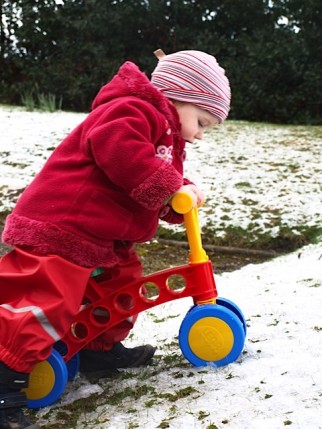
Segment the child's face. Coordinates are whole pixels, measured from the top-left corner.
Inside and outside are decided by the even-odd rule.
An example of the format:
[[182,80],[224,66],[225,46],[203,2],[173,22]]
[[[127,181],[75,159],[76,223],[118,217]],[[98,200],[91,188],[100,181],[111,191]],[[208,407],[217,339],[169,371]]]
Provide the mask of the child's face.
[[212,128],[220,123],[219,119],[212,115],[208,112],[190,103],[185,103],[174,101],[174,104],[177,110],[180,119],[181,127],[181,136],[185,141],[189,143],[193,143],[197,139],[203,139],[203,132],[207,129]]

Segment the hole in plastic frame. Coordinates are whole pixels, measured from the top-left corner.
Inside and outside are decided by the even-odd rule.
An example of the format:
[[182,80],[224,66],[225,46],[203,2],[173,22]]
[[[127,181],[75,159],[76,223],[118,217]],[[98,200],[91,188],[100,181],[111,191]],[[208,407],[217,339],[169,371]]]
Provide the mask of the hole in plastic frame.
[[110,314],[109,310],[105,307],[101,306],[97,306],[92,309],[92,310],[90,314],[90,319],[92,323],[101,326],[103,326],[109,322],[110,318]]
[[186,288],[186,279],[181,275],[177,274],[173,274],[167,278],[167,282],[166,282],[168,290],[173,293],[179,294],[183,292]]
[[145,282],[140,289],[140,296],[147,302],[151,302],[155,301],[159,298],[160,294],[160,291],[158,285],[152,282]]
[[131,294],[127,293],[121,293],[116,296],[114,300],[114,304],[117,310],[121,312],[126,314],[127,313],[134,308],[135,304],[135,300],[133,296]]
[[83,323],[79,322],[75,322],[77,323],[72,324],[70,329],[72,334],[76,339],[81,339],[79,340],[85,339],[88,335],[88,330],[87,326]]
[[66,343],[64,341],[60,340],[54,344],[54,349],[58,351],[60,355],[64,357],[68,352],[68,347]]

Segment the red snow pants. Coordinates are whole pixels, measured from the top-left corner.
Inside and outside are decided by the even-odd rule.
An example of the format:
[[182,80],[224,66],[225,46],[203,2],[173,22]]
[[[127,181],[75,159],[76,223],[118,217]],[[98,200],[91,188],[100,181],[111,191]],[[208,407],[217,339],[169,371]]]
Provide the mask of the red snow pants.
[[[51,352],[53,344],[61,339],[68,330],[82,303],[87,283],[93,269],[78,266],[56,255],[40,256],[16,248],[0,259],[0,360],[15,371],[29,373],[37,363],[48,358]],[[112,279],[110,284],[108,280],[102,281],[102,286],[106,291],[111,287],[115,287],[115,281],[119,286],[142,275],[142,266],[134,250],[128,259],[111,268],[106,269],[107,276]],[[89,344],[88,348],[95,350],[110,350],[114,344],[127,337],[136,320],[137,316],[131,320],[123,322],[103,334]]]

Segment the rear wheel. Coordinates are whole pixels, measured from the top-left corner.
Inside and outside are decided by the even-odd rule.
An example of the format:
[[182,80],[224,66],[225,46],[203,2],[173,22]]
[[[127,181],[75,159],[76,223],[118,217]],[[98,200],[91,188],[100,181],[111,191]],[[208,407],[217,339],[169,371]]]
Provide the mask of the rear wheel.
[[29,387],[24,390],[28,400],[27,405],[29,408],[38,409],[52,404],[57,401],[64,391],[68,380],[68,372],[67,367],[61,355],[57,350],[53,349],[52,353],[47,360],[41,362],[36,365],[30,375]]

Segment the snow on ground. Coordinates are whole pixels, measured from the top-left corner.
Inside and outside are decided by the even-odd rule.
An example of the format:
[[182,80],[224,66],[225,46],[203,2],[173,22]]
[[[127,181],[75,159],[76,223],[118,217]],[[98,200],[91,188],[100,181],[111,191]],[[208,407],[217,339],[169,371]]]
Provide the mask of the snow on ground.
[[[268,231],[272,234],[277,234],[281,226],[318,225],[322,223],[322,185],[322,166],[321,159],[322,131],[321,127],[293,127],[253,124],[242,122],[228,121],[205,136],[204,141],[191,145],[187,145],[187,155],[186,168],[187,176],[203,189],[207,197],[205,208],[200,214],[201,225],[209,224],[216,227],[216,234],[221,235],[227,226],[231,225],[253,230],[257,233]],[[1,163],[0,191],[3,195],[0,212],[12,208],[15,200],[13,191],[23,189],[44,163],[53,149],[69,131],[81,122],[85,115],[77,113],[56,112],[51,114],[40,112],[31,112],[1,107],[0,113],[1,139],[0,143]]]
[[[322,291],[322,244],[308,246],[296,252],[259,265],[249,265],[237,271],[216,276],[219,294],[235,302],[242,309],[247,321],[248,331],[244,352],[236,362],[218,369],[213,367],[197,368],[182,364],[176,338],[182,321],[192,302],[188,298],[166,304],[141,314],[133,336],[125,344],[129,346],[149,342],[159,347],[154,366],[143,369],[131,370],[131,377],[120,380],[108,380],[99,384],[89,384],[85,377],[79,377],[68,389],[57,409],[63,404],[96,392],[105,394],[107,403],[118,393],[130,388],[132,394],[115,405],[105,404],[98,406],[95,412],[85,413],[76,428],[103,429],[128,429],[133,428],[148,429],[161,428],[182,429],[281,429],[287,426],[293,429],[322,429],[322,372],[321,368],[322,348],[322,322],[321,313]],[[48,411],[44,408],[37,414],[48,422]],[[173,365],[167,363],[174,355],[178,357]],[[146,394],[140,396],[140,390],[149,389]]]
[[[249,265],[237,271],[216,276],[219,295],[234,301],[244,312],[248,327],[244,352],[235,363],[222,368],[194,368],[183,359],[176,343],[180,325],[191,304],[191,299],[183,299],[160,306],[141,314],[133,335],[127,340],[126,345],[135,345],[149,342],[159,347],[153,366],[128,371],[129,376],[116,380],[108,380],[95,384],[80,376],[70,383],[58,404],[51,407],[52,415],[46,408],[36,413],[41,423],[54,421],[56,412],[65,404],[87,395],[104,392],[107,401],[116,393],[128,389],[137,392],[136,397],[127,396],[119,403],[113,405],[101,402],[96,411],[84,413],[76,428],[115,429],[193,428],[200,429],[279,429],[288,426],[293,429],[321,429],[322,403],[322,318],[321,314],[322,292],[322,242],[302,248],[296,252],[259,265]],[[189,176],[204,188],[208,197],[207,205],[201,212],[201,223],[209,221],[223,230],[228,225],[243,225],[246,229],[250,221],[262,230],[273,230],[276,225],[321,225],[322,209],[321,127],[285,127],[242,123],[229,121],[214,133],[205,137],[205,141],[189,148],[187,166]],[[1,210],[8,210],[17,196],[43,164],[53,148],[86,115],[62,112],[50,114],[1,107],[0,112],[1,138],[0,142],[1,164],[0,188],[1,194]]]
[[277,234],[280,226],[289,226],[322,224],[322,159],[321,155],[322,137],[322,127],[294,127],[248,124],[244,122],[228,122],[205,137],[205,141],[189,148],[187,168],[194,180],[201,185],[209,197],[205,209],[201,214],[201,224],[208,222],[216,226],[216,234],[225,230],[227,224],[262,232],[269,231],[272,235]]

